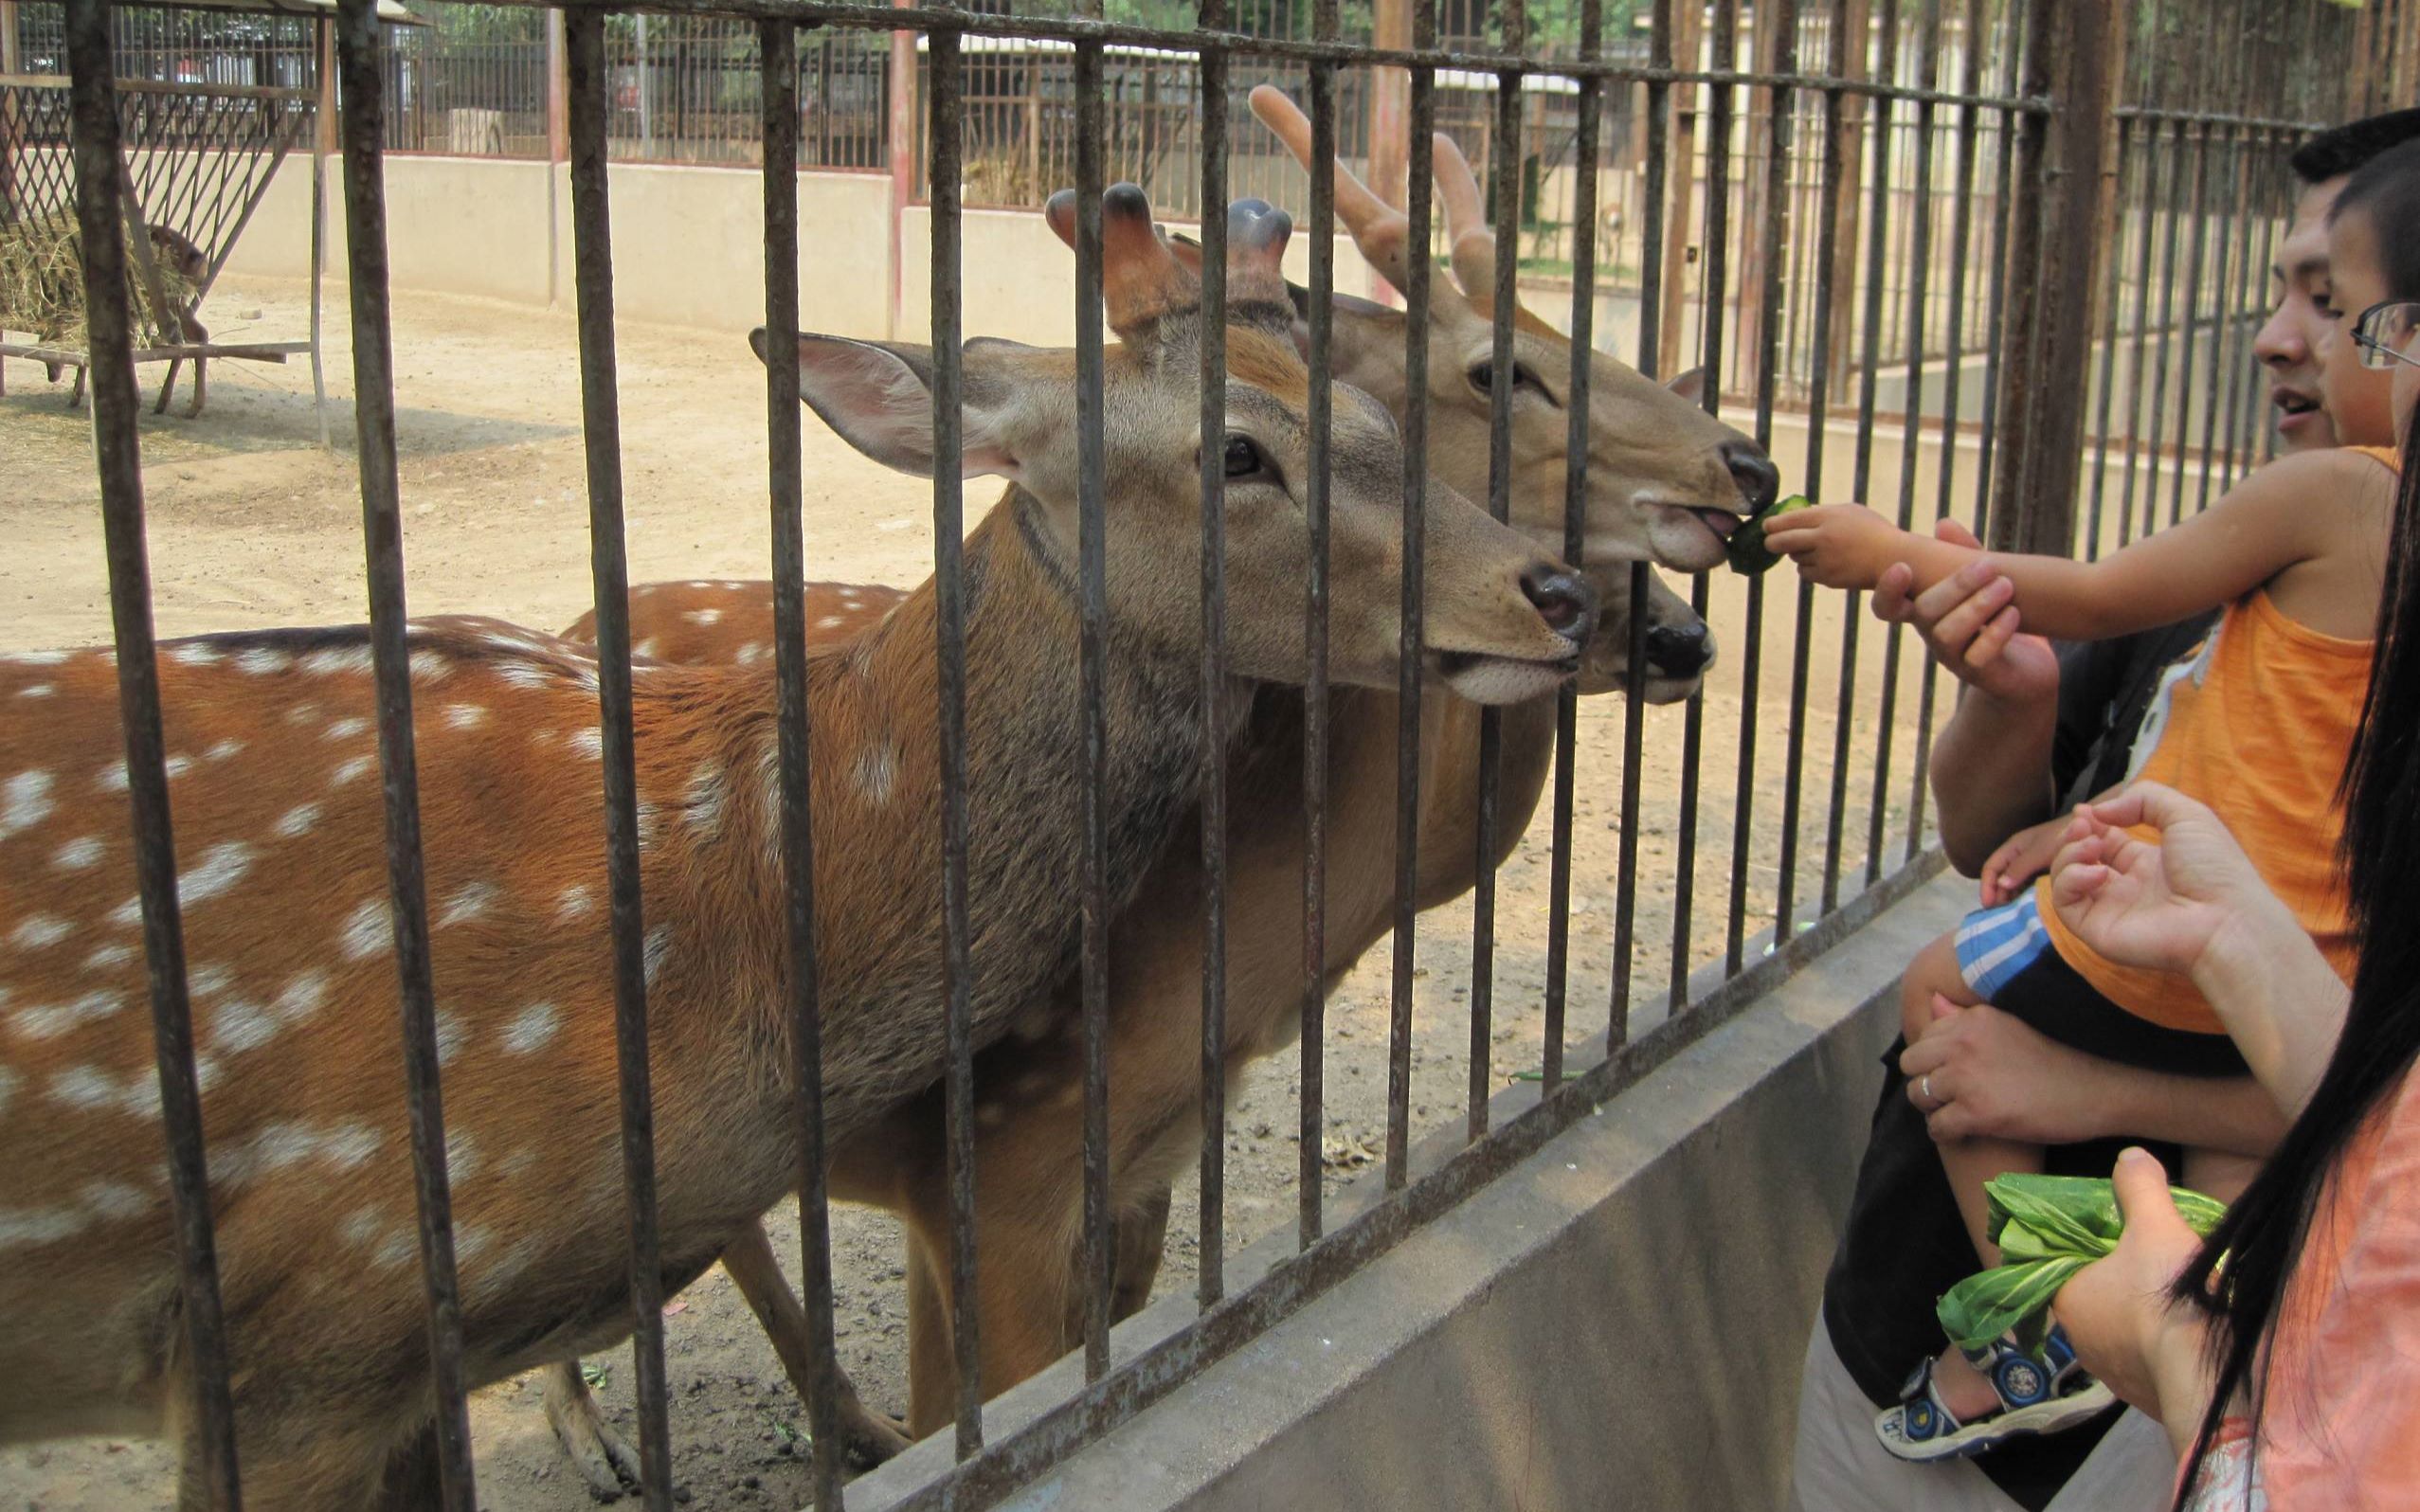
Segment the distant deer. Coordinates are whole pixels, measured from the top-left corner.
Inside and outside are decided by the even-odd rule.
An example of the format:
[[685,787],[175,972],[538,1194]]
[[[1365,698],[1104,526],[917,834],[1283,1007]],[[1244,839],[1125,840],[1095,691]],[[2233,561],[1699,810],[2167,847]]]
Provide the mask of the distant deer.
[[[1080,1342],[1081,1063],[1077,1043],[1004,1041],[978,1062],[978,1215],[984,1389],[996,1394],[1035,1373]],[[1705,415],[1693,371],[1667,389],[1602,353],[1593,353],[1585,568],[1606,605],[1579,679],[1583,693],[1623,690],[1630,626],[1630,563],[1646,558],[1699,571],[1722,559],[1722,539],[1744,516],[1773,502],[1779,476],[1753,441]],[[1184,827],[1112,934],[1111,1169],[1118,1243],[1114,1314],[1122,1319],[1147,1301],[1159,1262],[1172,1179],[1194,1159],[1198,1135],[1201,879],[1193,828]],[[1302,755],[1299,698],[1272,692],[1230,764],[1229,1075],[1293,1039],[1300,999]],[[941,1105],[936,1091],[894,1110],[872,1136],[835,1152],[833,1196],[895,1211],[910,1227],[911,1431],[922,1436],[946,1423],[957,1393],[947,1315],[947,1199]],[[1432,477],[1476,497],[1488,487],[1493,249],[1475,176],[1449,138],[1437,136],[1435,158],[1460,286],[1432,300],[1428,452]],[[1353,688],[1330,702],[1327,957],[1330,985],[1392,927],[1396,702],[1391,695]],[[1562,540],[1570,344],[1527,310],[1516,310],[1511,519],[1541,544]],[[1424,909],[1458,898],[1477,882],[1478,710],[1462,698],[1424,698],[1418,840]],[[631,633],[651,655],[687,662],[761,662],[773,655],[769,584],[696,581],[634,588]],[[1495,865],[1513,852],[1534,813],[1554,758],[1555,706],[1550,698],[1504,710]],[[1405,415],[1405,315],[1365,301],[1339,297],[1332,339],[1336,371]],[[1650,576],[1647,686],[1628,691],[1657,704],[1689,697],[1714,654],[1710,634],[1689,606]],[[1409,221],[1340,168],[1336,206],[1366,259],[1400,285]],[[805,621],[811,646],[842,642],[894,611],[899,590],[864,585],[815,584]],[[601,1463],[579,1374],[568,1365],[549,1377],[556,1431],[589,1464]],[[757,1312],[793,1302],[760,1238],[725,1263]],[[1309,167],[1309,124],[1280,93],[1263,86],[1253,108]],[[876,1455],[889,1432],[849,1400],[850,1447]],[[593,634],[586,618],[566,634]]]
[[[436,1439],[407,1146],[368,636],[359,627],[215,636],[167,643],[158,663],[240,1461],[252,1508],[420,1508],[433,1500]],[[421,802],[467,1377],[474,1386],[607,1345],[630,1327],[594,662],[587,648],[490,621],[445,619],[411,630]],[[183,1506],[206,1506],[167,1194],[112,656],[84,650],[0,661],[0,1441],[100,1431],[174,1433],[184,1445]],[[964,348],[964,454],[935,457],[930,351],[804,335],[795,354],[804,402],[869,458],[913,474],[946,465],[1011,481],[964,549],[971,1022],[979,1045],[1020,1029],[1051,1037],[1052,992],[1079,934],[1076,373],[1072,354],[977,339]],[[643,666],[634,687],[664,1284],[686,1285],[798,1179],[786,1005],[772,667]],[[944,1072],[935,585],[928,583],[842,653],[810,658],[817,918],[827,1126],[843,1145]],[[1155,234],[1142,191],[1122,185],[1104,203],[1104,264],[1119,342],[1106,358],[1111,653],[1106,693],[1110,896],[1129,898],[1193,802],[1204,726],[1200,673],[1198,286]],[[1238,206],[1232,234],[1224,463],[1233,697],[1302,675],[1306,369],[1286,333],[1282,216]],[[1529,543],[1440,486],[1426,500],[1427,659],[1486,696],[1535,696],[1569,676],[1595,618],[1589,590]],[[1401,449],[1382,413],[1338,389],[1333,672],[1344,683],[1391,688],[1397,676]]]
[[[195,313],[210,271],[210,260],[189,237],[172,228],[155,225],[148,227],[154,258],[162,261],[193,293],[168,312],[177,325],[176,338],[186,345],[206,345],[209,334]],[[187,418],[197,418],[205,405],[208,357],[194,357],[192,396],[186,411]],[[172,397],[182,359],[171,359],[154,412],[164,413]]]

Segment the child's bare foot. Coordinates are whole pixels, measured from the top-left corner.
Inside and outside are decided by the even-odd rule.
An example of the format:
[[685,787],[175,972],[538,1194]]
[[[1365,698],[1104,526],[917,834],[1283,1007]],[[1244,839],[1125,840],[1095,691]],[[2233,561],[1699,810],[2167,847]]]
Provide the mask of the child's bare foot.
[[1961,1421],[1972,1422],[1996,1411],[2002,1405],[1991,1382],[1971,1365],[1958,1349],[1952,1348],[1935,1359],[1933,1383],[1943,1406]]

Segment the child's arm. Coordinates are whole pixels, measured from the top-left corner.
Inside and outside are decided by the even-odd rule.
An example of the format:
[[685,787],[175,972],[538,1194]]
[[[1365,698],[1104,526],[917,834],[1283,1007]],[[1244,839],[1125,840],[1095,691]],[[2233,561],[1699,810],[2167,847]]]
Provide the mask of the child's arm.
[[1985,908],[1996,907],[2014,900],[2026,887],[2047,871],[2064,844],[2073,816],[2066,814],[2019,831],[2001,845],[1985,863],[1980,875],[1980,899]]
[[[2366,537],[2344,529],[2344,506],[2375,482],[2373,461],[2339,449],[2285,457],[2256,471],[2206,511],[2095,563],[2035,555],[1993,554],[1991,561],[2012,580],[2024,626],[2034,633],[2073,639],[2096,639],[2155,628],[2232,602],[2296,564],[2337,550],[2355,549]],[[1919,593],[1982,554],[1975,550],[1899,530],[1880,514],[1854,504],[1813,508],[1772,519],[1766,531],[1767,546],[1797,560],[1803,574],[1827,587],[1869,588],[1893,563],[1910,566]]]

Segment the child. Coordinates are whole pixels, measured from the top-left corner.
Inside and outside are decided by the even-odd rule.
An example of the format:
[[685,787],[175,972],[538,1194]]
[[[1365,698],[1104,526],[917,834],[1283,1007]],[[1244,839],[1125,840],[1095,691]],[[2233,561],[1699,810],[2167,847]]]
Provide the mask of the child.
[[[2044,557],[1996,557],[2027,629],[2088,640],[2162,626],[2220,604],[2225,616],[2198,652],[2168,675],[2143,725],[2130,774],[2166,783],[2217,809],[2269,883],[2349,980],[2352,968],[2344,902],[2335,865],[2338,783],[2366,692],[2393,491],[2393,453],[2374,447],[2289,456],[2257,472],[2204,513],[2093,564]],[[2214,1015],[2185,979],[2126,968],[2100,958],[2065,927],[2041,892],[2068,819],[2065,816],[2011,838],[1983,868],[1983,909],[1920,953],[1902,981],[1903,1017],[1911,1044],[1949,1009],[1988,1001],[2059,1041],[2111,1061],[2212,1076],[2246,1073]],[[2411,310],[2391,301],[2419,298],[2420,233],[2420,143],[2384,153],[2348,186],[2331,220],[2331,335],[2320,351],[2322,388],[2331,411],[2355,412],[2388,405]],[[1887,1449],[1910,1461],[1973,1455],[2019,1433],[2053,1431],[2095,1416],[2112,1398],[2083,1374],[2056,1333],[2044,1359],[2024,1357],[2004,1341],[1970,1359],[1954,1350],[1921,1365],[1876,1428]],[[1766,541],[1823,585],[1868,589],[1893,564],[1909,564],[1918,592],[1972,561],[1976,551],[1901,531],[1859,505],[1819,507],[1772,520]],[[2040,1150],[2002,1140],[1966,1139],[1939,1145],[1950,1182],[1983,1265],[1998,1263],[1985,1230],[1984,1181],[2005,1171],[2041,1169]],[[2249,1175],[2209,1151],[2187,1153],[2186,1184],[2230,1196]]]

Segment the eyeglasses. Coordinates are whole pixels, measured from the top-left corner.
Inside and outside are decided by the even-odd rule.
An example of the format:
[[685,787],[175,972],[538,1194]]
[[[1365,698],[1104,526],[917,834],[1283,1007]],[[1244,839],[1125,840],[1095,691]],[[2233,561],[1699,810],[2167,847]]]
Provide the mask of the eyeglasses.
[[2420,301],[2383,301],[2365,310],[2355,323],[2353,334],[2363,367],[2371,369],[2388,369],[2398,361],[2420,367],[2420,357],[2411,356],[2403,350],[2420,327]]

